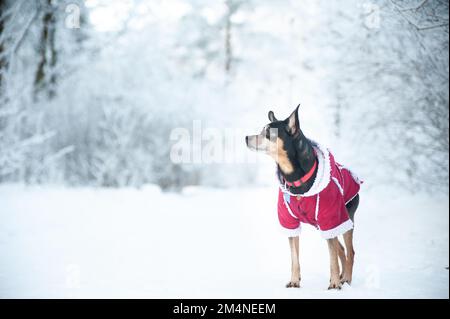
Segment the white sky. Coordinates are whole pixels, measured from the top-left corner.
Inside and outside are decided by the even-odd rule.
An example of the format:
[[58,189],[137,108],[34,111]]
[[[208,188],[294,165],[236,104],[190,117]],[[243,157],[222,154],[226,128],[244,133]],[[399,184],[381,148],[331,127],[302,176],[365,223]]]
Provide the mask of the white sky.
[[189,11],[191,8],[185,1],[177,0],[164,0],[154,1],[132,0],[86,0],[86,5],[90,10],[90,20],[93,26],[99,31],[114,31],[120,29],[125,21],[131,16],[133,17],[129,26],[138,28],[147,22],[157,19],[163,19],[169,22],[178,19]]

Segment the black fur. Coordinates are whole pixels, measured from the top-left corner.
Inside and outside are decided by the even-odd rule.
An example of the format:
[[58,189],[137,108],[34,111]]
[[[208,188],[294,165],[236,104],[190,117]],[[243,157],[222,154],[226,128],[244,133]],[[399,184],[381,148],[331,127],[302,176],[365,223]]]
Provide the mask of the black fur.
[[[269,112],[269,118],[272,122],[269,124],[269,128],[277,129],[279,138],[283,141],[284,149],[294,169],[292,173],[288,174],[284,173],[278,166],[279,173],[280,172],[285,180],[292,182],[301,178],[313,167],[314,163],[317,159],[314,153],[311,141],[307,138],[305,136],[300,128],[300,125],[298,117],[298,106],[295,111],[288,118],[283,121],[277,121],[272,111]],[[312,187],[317,173],[317,166],[313,175],[305,184],[304,184],[299,187],[292,187],[288,190],[295,194],[304,194]],[[354,215],[359,205],[359,194],[346,204],[347,211],[352,222],[354,221]],[[295,127],[290,127],[289,123],[294,123]],[[290,121],[293,116],[295,116],[295,121]]]
[[[285,180],[292,182],[297,180],[304,176],[313,166],[315,161],[317,160],[310,140],[305,136],[300,128],[298,117],[298,107],[288,118],[283,121],[274,121],[269,124],[269,129],[277,129],[278,136],[283,142],[284,149],[286,152],[289,160],[293,167],[293,172],[288,174],[284,172],[278,167]],[[304,184],[299,187],[293,187],[289,190],[296,194],[302,194],[307,192],[313,185],[317,172],[317,166],[312,177]],[[288,123],[292,122],[292,120],[293,115],[295,118],[294,127]],[[274,117],[273,112],[269,112],[269,119]]]
[[359,194],[357,194],[351,201],[346,204],[346,207],[350,218],[354,223],[354,215],[359,205]]

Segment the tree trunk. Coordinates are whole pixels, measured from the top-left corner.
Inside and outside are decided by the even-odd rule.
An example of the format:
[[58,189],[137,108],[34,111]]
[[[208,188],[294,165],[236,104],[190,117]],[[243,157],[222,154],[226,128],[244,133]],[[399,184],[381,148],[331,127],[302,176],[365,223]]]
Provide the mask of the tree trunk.
[[232,53],[231,34],[232,30],[231,17],[233,13],[232,10],[233,10],[232,5],[229,1],[226,1],[227,11],[225,25],[225,70],[226,74],[229,74],[231,70],[232,58]]
[[338,99],[335,110],[334,118],[335,130],[335,137],[338,139],[340,139],[341,135],[341,101],[342,100]]
[[225,33],[226,31],[225,38],[225,71],[228,75],[231,69],[232,51],[231,44],[231,24],[230,17],[228,14],[226,22],[226,26]]
[[5,79],[7,67],[6,50],[6,37],[4,33],[5,31],[5,24],[6,16],[4,16],[4,15],[6,11],[6,0],[0,0],[0,101],[3,97],[5,83]]
[[42,30],[40,40],[40,46],[38,52],[40,59],[35,76],[34,85],[34,94],[35,100],[40,92],[46,92],[48,97],[51,99],[55,96],[55,91],[56,79],[55,68],[57,60],[57,54],[55,46],[56,19],[52,0],[47,0],[42,22]]

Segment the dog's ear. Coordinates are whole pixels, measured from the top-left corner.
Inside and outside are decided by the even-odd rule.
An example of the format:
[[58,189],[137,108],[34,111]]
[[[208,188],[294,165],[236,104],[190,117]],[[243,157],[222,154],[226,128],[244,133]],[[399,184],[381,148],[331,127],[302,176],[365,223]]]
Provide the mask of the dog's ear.
[[278,121],[277,120],[273,112],[274,111],[269,111],[268,116],[269,120],[272,122]]
[[298,110],[300,106],[301,105],[298,105],[292,114],[285,120],[287,124],[287,130],[289,134],[293,136],[297,136],[300,132],[300,127],[298,114]]

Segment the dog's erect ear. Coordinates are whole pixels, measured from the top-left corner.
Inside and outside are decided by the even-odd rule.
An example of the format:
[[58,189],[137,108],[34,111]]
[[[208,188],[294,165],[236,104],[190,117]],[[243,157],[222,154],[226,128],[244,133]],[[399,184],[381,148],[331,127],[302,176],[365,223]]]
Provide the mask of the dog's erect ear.
[[298,110],[300,106],[301,105],[298,105],[292,114],[286,119],[287,127],[288,132],[293,136],[297,136],[298,135],[300,131],[300,127],[298,115]]
[[271,122],[274,122],[278,120],[276,119],[274,114],[273,111],[269,111],[268,116],[268,117]]

